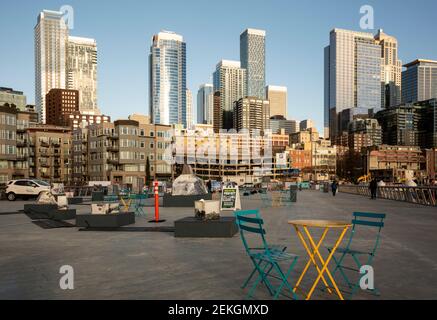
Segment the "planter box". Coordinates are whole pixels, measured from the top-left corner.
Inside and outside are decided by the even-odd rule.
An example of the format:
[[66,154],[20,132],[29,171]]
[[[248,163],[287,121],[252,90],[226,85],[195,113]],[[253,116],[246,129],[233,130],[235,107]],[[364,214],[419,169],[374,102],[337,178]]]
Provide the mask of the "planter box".
[[212,194],[210,193],[202,195],[193,195],[185,196],[177,195],[179,196],[174,196],[168,193],[165,193],[163,199],[163,207],[190,207],[194,208],[195,202],[196,201],[198,201],[202,199],[207,200],[212,200]]
[[104,192],[98,191],[93,191],[92,194],[91,201],[94,202],[103,202],[104,200]]
[[68,203],[69,204],[78,204],[83,202],[83,198],[81,197],[69,197],[68,199],[67,197]]
[[205,221],[197,219],[193,217],[187,217],[182,219],[175,221],[175,237],[209,238],[231,238],[238,232],[238,228],[235,221],[235,217],[222,217],[218,220],[207,220]]
[[49,215],[49,219],[56,220],[60,221],[65,220],[75,219],[76,217],[76,209],[67,209],[65,210],[55,210],[50,212]]
[[76,218],[76,209],[58,210],[57,205],[45,204],[24,204],[24,212],[29,215],[32,219],[36,220],[41,219],[47,219],[58,220],[58,221],[74,219]]
[[76,227],[95,228],[115,228],[127,225],[134,224],[135,222],[135,212],[119,212],[121,213],[109,214],[81,214],[76,216]]

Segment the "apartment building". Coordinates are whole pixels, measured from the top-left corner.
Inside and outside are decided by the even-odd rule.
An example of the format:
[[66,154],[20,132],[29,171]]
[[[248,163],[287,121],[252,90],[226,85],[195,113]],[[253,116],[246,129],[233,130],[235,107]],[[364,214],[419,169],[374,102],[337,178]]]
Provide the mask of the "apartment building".
[[0,106],[0,184],[5,184],[8,180],[22,178],[28,178],[29,176],[28,169],[29,171],[28,159],[29,155],[28,146],[28,140],[27,128],[32,124],[36,123],[38,115],[34,111],[33,109],[27,107],[23,110],[5,103],[4,105]]
[[29,177],[56,183],[63,183],[68,184],[70,180],[71,169],[70,165],[71,149],[71,129],[67,127],[56,126],[52,125],[33,125],[27,128],[28,143],[29,147]]
[[270,105],[268,100],[265,100],[254,97],[246,97],[240,99],[234,103],[233,120],[233,127],[238,131],[243,129],[254,130],[259,130],[261,133],[269,129],[270,129]]
[[[165,157],[166,149],[170,146],[172,137],[172,126],[151,124],[140,117],[131,117],[140,121],[128,119],[90,125],[86,129],[80,128],[73,132],[73,180],[77,185],[89,181],[110,181],[114,183],[127,186],[133,189],[142,188],[146,182],[146,178],[150,180],[155,179],[168,179],[171,175],[171,165],[167,162]],[[150,177],[146,177],[146,171],[150,171]]]

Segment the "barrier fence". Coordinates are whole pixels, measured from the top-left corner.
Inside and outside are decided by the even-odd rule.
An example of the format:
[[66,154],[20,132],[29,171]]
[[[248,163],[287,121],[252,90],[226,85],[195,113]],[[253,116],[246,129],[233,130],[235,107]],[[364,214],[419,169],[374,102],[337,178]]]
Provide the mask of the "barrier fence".
[[[416,187],[404,186],[382,186],[377,188],[377,197],[379,198],[391,200],[402,201],[418,204],[430,206],[437,206],[437,187],[426,187],[420,186]],[[371,197],[370,191],[367,185],[339,185],[339,192],[354,194]]]

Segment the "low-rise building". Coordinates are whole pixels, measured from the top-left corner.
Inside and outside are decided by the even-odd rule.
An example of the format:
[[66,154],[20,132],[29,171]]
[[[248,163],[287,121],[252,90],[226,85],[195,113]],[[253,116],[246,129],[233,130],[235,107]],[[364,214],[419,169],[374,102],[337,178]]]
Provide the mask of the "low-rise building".
[[29,141],[29,177],[44,180],[53,183],[63,183],[68,184],[70,180],[71,169],[70,165],[71,149],[71,128],[51,125],[32,125],[27,129],[27,133]]
[[421,181],[427,178],[426,165],[426,158],[420,147],[412,146],[380,145],[380,146],[367,147],[366,160],[366,173],[388,182],[404,182],[409,177],[413,177]]
[[29,142],[27,128],[37,122],[38,114],[31,108],[19,109],[13,105],[5,104],[0,107],[0,184],[5,184],[8,180],[29,177],[29,165],[28,161],[29,155]]

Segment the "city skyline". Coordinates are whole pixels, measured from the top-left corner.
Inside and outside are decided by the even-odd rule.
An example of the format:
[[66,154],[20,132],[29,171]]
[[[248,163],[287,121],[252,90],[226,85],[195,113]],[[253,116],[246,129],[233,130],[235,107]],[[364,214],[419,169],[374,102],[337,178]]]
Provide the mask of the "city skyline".
[[[242,17],[237,21],[222,26],[219,30],[211,21],[204,26],[202,22],[209,20],[204,17],[199,20],[202,28],[186,19],[174,19],[176,13],[185,12],[195,6],[194,2],[182,4],[169,1],[158,5],[169,11],[165,14],[157,14],[150,23],[145,23],[141,8],[146,6],[150,12],[156,4],[125,3],[126,10],[120,14],[121,25],[108,34],[106,30],[119,6],[105,3],[105,12],[99,11],[98,23],[89,18],[103,4],[74,1],[69,3],[75,10],[74,28],[69,35],[95,38],[99,46],[99,110],[115,119],[124,117],[129,113],[148,113],[147,73],[148,65],[144,55],[152,35],[163,29],[170,29],[182,35],[187,43],[187,83],[190,90],[195,93],[200,84],[211,82],[210,75],[215,64],[222,59],[239,59],[239,35],[247,28],[266,29],[266,84],[286,86],[288,90],[288,117],[295,119],[313,118],[320,133],[323,126],[323,48],[329,40],[328,33],[335,27],[359,31],[361,1],[341,2],[342,12],[337,12],[331,5],[315,1],[320,10],[314,11],[311,6],[294,2],[286,3],[279,1],[270,5],[251,0],[253,15],[250,19]],[[2,53],[0,84],[24,92],[29,103],[34,103],[33,30],[37,14],[44,9],[57,10],[65,3],[56,0],[37,3],[27,3],[20,6],[22,14],[12,29],[10,18],[6,17],[0,21],[2,38],[13,39],[8,44],[16,49]],[[419,58],[437,60],[436,45],[426,39],[432,37],[432,26],[426,16],[430,11],[417,13],[405,10],[405,3],[398,7],[390,6],[391,1],[381,3],[369,2],[375,9],[375,25],[373,30],[364,30],[375,34],[380,27],[398,39],[399,47],[399,58],[404,64]],[[128,50],[133,59],[125,63],[119,50]],[[404,25],[401,20],[416,18],[415,29]],[[249,3],[243,2],[235,4],[235,14]],[[17,4],[7,3],[4,9],[14,11]],[[204,45],[207,36],[215,38],[206,49]],[[429,1],[420,1],[431,9],[437,5]],[[263,20],[255,19],[268,12],[271,18]],[[387,10],[388,6],[394,12],[395,20]],[[131,30],[134,35],[127,35],[125,30]],[[114,43],[120,43],[120,48],[114,48]],[[304,19],[310,15],[315,18]],[[127,103],[124,92],[129,98]],[[296,49],[296,42],[301,48]],[[282,47],[289,50],[278,50]]]

